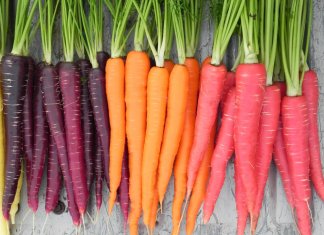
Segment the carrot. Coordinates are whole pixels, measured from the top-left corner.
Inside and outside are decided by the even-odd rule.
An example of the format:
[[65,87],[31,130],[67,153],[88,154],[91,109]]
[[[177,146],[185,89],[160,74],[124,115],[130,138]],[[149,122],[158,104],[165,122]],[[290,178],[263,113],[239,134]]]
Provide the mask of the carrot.
[[236,77],[235,76],[235,72],[231,71],[228,71],[226,75],[226,79],[224,85],[223,91],[220,103],[221,111],[224,109],[224,105],[226,101],[227,96],[230,90],[234,87],[235,87],[235,81]]
[[191,147],[193,142],[195,121],[197,105],[199,85],[199,70],[200,70],[198,61],[194,58],[186,58],[185,65],[187,66],[189,74],[189,89],[187,102],[185,122],[184,129],[179,148],[176,158],[174,166],[174,197],[173,202],[172,213],[173,231],[176,229],[180,221],[181,215],[181,210],[182,206],[186,193],[187,169],[190,153]]
[[[98,51],[96,56],[100,70],[103,70],[101,71],[105,72],[105,69],[106,63],[110,56],[107,52],[102,51]],[[99,50],[100,50],[100,48],[96,49]]]
[[174,196],[172,208],[172,214],[173,234],[177,234],[177,232],[181,218],[181,213],[182,205],[186,195],[187,167],[194,136],[194,128],[196,115],[199,86],[200,66],[198,60],[194,57],[198,45],[201,26],[202,14],[202,1],[188,1],[188,8],[184,10],[183,14],[184,22],[184,26],[186,57],[184,64],[187,68],[189,73],[188,90],[187,102],[185,114],[184,128],[174,165]]
[[56,207],[59,199],[59,196],[62,184],[62,174],[59,163],[58,154],[54,140],[54,139],[50,133],[49,136],[49,140],[47,170],[47,184],[46,188],[45,209],[46,213],[48,214],[53,211]]
[[[29,208],[33,210],[34,214],[37,210],[39,201],[38,196],[43,176],[44,169],[47,151],[48,145],[48,128],[45,111],[43,103],[43,99],[41,89],[41,84],[40,69],[45,65],[41,63],[37,65],[35,80],[33,86],[33,106],[31,107],[33,110],[33,132],[34,134],[33,139],[32,160],[29,165],[30,175],[29,182],[27,181],[29,185],[28,190],[28,204]],[[28,173],[27,176],[28,179]]]
[[320,150],[320,146],[318,124],[318,110],[319,96],[318,81],[316,73],[312,70],[306,71],[302,87],[302,92],[306,99],[307,103],[309,124],[309,140],[310,162],[310,176],[315,189],[320,198],[324,201],[324,181],[322,171],[322,167]]
[[4,119],[6,143],[5,142],[6,173],[5,188],[3,196],[2,207],[3,215],[7,221],[9,218],[9,211],[14,198],[21,169],[21,160],[23,144],[23,133],[22,129],[24,98],[26,94],[26,90],[28,69],[28,61],[26,57],[23,57],[23,50],[27,43],[29,35],[31,22],[35,10],[37,5],[36,2],[31,3],[30,1],[18,1],[17,5],[14,38],[13,46],[11,54],[7,55],[2,58],[2,69],[3,75],[2,80],[3,104]]
[[75,194],[75,200],[82,217],[84,214],[86,209],[89,196],[89,192],[87,187],[85,159],[84,156],[83,134],[81,122],[81,105],[80,96],[81,92],[80,75],[79,71],[73,62],[74,52],[74,40],[76,37],[76,31],[74,21],[77,14],[78,4],[72,5],[69,0],[65,0],[61,2],[62,16],[62,32],[64,59],[60,64],[58,69],[60,86],[62,94],[63,107],[64,111],[64,121],[66,133],[66,141],[68,153],[69,164],[73,185],[73,190]]
[[[141,215],[142,208],[141,204],[142,202],[141,198],[142,160],[145,137],[146,127],[147,81],[150,68],[150,60],[148,55],[145,51],[145,34],[142,19],[138,16],[135,27],[134,42],[134,50],[128,53],[127,56],[125,66],[125,93],[126,115],[126,133],[128,145],[129,157],[129,171],[130,175],[129,182],[130,211],[129,220],[130,234],[138,234],[138,222]],[[144,14],[146,21],[150,11],[151,5],[152,5],[150,1],[144,0],[146,1],[141,1],[140,7]]]
[[28,62],[28,70],[27,77],[26,92],[24,101],[23,114],[23,129],[24,153],[24,157],[26,164],[26,170],[27,188],[31,187],[30,186],[31,176],[31,167],[33,156],[33,146],[34,148],[33,142],[34,138],[33,109],[33,101],[34,73],[34,69],[35,65],[34,61],[31,57],[27,56],[26,58]]
[[231,157],[234,151],[234,129],[235,109],[235,104],[236,92],[234,87],[229,92],[224,103],[224,107],[222,115],[221,124],[216,141],[216,146],[213,151],[211,165],[210,181],[209,179],[203,211],[204,215],[203,217],[204,223],[208,222],[214,210],[215,205],[222,187],[224,183],[226,171],[227,162]]
[[256,150],[258,139],[259,125],[266,81],[266,72],[264,64],[258,64],[258,59],[255,52],[258,51],[258,44],[256,41],[256,30],[254,30],[257,26],[255,20],[247,16],[256,14],[256,1],[252,1],[251,4],[246,3],[241,15],[241,21],[243,36],[243,44],[245,54],[244,63],[239,65],[236,72],[236,101],[237,109],[234,132],[235,151],[239,170],[246,197],[246,204],[251,217],[251,228],[255,220],[253,216],[257,191],[257,184],[255,168],[256,166]]
[[235,180],[235,199],[236,203],[237,219],[237,235],[244,235],[245,233],[245,229],[247,221],[248,215],[248,211],[246,201],[246,195],[245,195],[243,183],[240,176],[241,175],[240,171],[239,166],[237,163],[237,159],[236,158],[234,162],[235,174],[234,176]]
[[128,153],[127,144],[126,142],[125,147],[123,161],[122,173],[122,177],[120,185],[118,189],[118,192],[119,200],[122,212],[124,219],[124,231],[126,231],[128,218],[129,200],[129,176],[128,157]]
[[255,168],[257,180],[257,187],[258,189],[255,204],[253,215],[253,219],[257,222],[251,224],[251,231],[255,231],[261,208],[263,199],[265,186],[267,181],[273,152],[273,147],[275,142],[280,112],[280,107],[281,97],[280,90],[277,86],[273,84],[274,69],[277,49],[278,33],[279,9],[280,5],[280,1],[273,1],[271,2],[262,2],[259,9],[260,15],[260,21],[261,55],[261,60],[265,65],[267,74],[266,85],[262,107],[259,132],[258,143],[256,153],[256,168]]
[[[110,149],[109,177],[110,187],[109,206],[108,204],[109,213],[111,213],[117,196],[117,190],[121,181],[122,164],[126,135],[126,119],[125,96],[125,64],[122,57],[126,41],[123,37],[126,31],[126,25],[132,6],[131,0],[126,0],[115,3],[115,12],[111,12],[113,16],[113,29],[111,53],[111,58],[107,61],[105,70],[107,99],[109,110],[109,118],[111,130]],[[129,35],[128,32],[126,39]]]
[[93,113],[90,100],[89,88],[88,84],[89,78],[89,72],[91,65],[89,61],[85,59],[80,59],[76,62],[80,70],[81,84],[81,94],[80,98],[81,106],[81,124],[83,132],[84,146],[84,155],[86,167],[86,175],[87,187],[89,191],[93,182],[94,174],[94,139],[95,135],[94,126],[95,128],[94,122]]
[[[210,174],[210,166],[214,148],[215,146],[215,140],[216,124],[214,124],[208,145],[207,149],[205,153],[200,167],[198,171],[197,177],[194,185],[189,203],[187,212],[186,227],[186,234],[192,234],[194,230],[195,225],[197,216],[200,208],[205,198],[208,181]],[[180,226],[178,226],[177,229],[179,233]]]
[[[309,140],[309,117],[307,99],[302,93],[302,85],[304,78],[304,73],[306,69],[306,62],[308,53],[310,37],[312,13],[312,1],[285,1],[281,1],[280,28],[280,42],[282,62],[287,88],[286,95],[282,100],[281,110],[283,127],[283,135],[287,156],[287,160],[291,182],[295,210],[298,223],[298,227],[300,234],[304,235],[311,234],[311,228],[309,202],[311,196],[310,179],[310,163]],[[309,23],[306,26],[306,17]],[[295,15],[290,13],[295,11]]]
[[154,192],[154,197],[151,208],[151,212],[149,226],[148,226],[152,235],[154,233],[154,231],[156,224],[157,216],[159,209],[158,210],[159,202],[158,192],[156,188]]
[[227,71],[226,67],[221,63],[224,56],[230,38],[239,19],[239,16],[245,3],[238,1],[230,1],[225,4],[224,3],[221,18],[216,20],[218,26],[214,34],[213,51],[210,63],[206,63],[210,60],[206,59],[202,67],[200,89],[195,127],[194,142],[191,150],[188,168],[187,193],[187,197],[189,197],[196,178],[197,173],[207,146],[211,132],[212,125],[215,123],[219,104],[223,91]]
[[[45,3],[40,0],[38,0],[39,8],[41,12],[40,17],[40,23],[42,42],[43,54],[45,65],[44,67],[40,69],[41,85],[41,89],[43,96],[43,101],[46,117],[53,140],[54,140],[56,149],[58,153],[58,162],[63,175],[64,183],[67,193],[68,205],[68,209],[73,221],[74,225],[78,226],[80,221],[80,215],[75,200],[73,189],[73,184],[71,178],[68,156],[63,117],[61,102],[61,96],[57,68],[53,66],[51,58],[52,54],[52,34],[55,17],[55,13],[49,9],[53,9],[53,3],[49,0]],[[47,14],[45,18],[44,10]],[[45,5],[48,7],[45,11]],[[49,21],[50,25],[46,25]],[[55,8],[56,10],[58,5],[57,4]],[[59,67],[60,63],[56,66]]]
[[[142,198],[143,220],[147,228],[152,223],[150,220],[152,213],[152,208],[156,186],[156,174],[158,167],[159,158],[165,120],[168,90],[169,74],[168,70],[164,66],[165,47],[164,42],[168,36],[169,29],[172,25],[171,16],[170,2],[166,1],[160,5],[156,0],[152,1],[154,15],[157,26],[156,34],[159,39],[156,47],[152,39],[151,33],[147,24],[144,13],[135,0],[131,0],[142,20],[145,32],[148,42],[156,63],[156,67],[151,68],[148,76],[147,89],[147,122],[144,145],[142,164]],[[162,17],[162,7],[164,7],[164,14]]]

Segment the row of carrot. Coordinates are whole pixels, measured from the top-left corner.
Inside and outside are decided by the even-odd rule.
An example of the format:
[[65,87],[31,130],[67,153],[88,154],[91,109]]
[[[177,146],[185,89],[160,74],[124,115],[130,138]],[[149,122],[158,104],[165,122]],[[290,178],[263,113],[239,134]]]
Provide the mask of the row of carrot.
[[[324,200],[324,190],[317,122],[318,87],[316,74],[307,66],[312,14],[312,0],[257,0],[210,2],[215,26],[212,55],[206,59],[200,68],[198,61],[194,58],[199,41],[204,1],[174,0],[170,1],[146,0],[105,1],[112,17],[111,58],[103,50],[103,0],[86,0],[87,12],[83,0],[37,1],[33,2],[18,0],[12,53],[2,57],[2,85],[5,137],[5,178],[2,208],[4,218],[8,221],[21,169],[21,156],[24,156],[28,194],[28,204],[35,214],[38,208],[38,195],[46,158],[48,152],[46,210],[48,214],[56,207],[63,177],[68,199],[68,207],[74,224],[78,226],[86,213],[91,185],[95,181],[96,203],[99,212],[102,202],[102,184],[105,179],[110,192],[108,210],[111,214],[119,190],[119,201],[131,234],[138,234],[138,223],[143,210],[143,220],[149,233],[153,233],[158,212],[160,212],[172,173],[175,180],[172,215],[174,235],[179,233],[183,215],[187,208],[187,233],[192,235],[199,208],[203,204],[203,221],[207,223],[213,211],[224,182],[227,162],[235,152],[235,180],[238,221],[237,234],[244,234],[247,220],[250,216],[250,233],[255,234],[271,160],[274,159],[282,178],[288,202],[296,214],[299,232],[303,234],[311,234],[309,202],[311,180],[320,197]],[[29,44],[35,32],[30,27],[37,6],[38,10],[44,61],[35,67],[31,57],[27,57]],[[52,32],[59,7],[61,11],[64,61],[52,66]],[[236,30],[241,37],[238,56],[232,71],[228,71],[223,61],[230,39]],[[126,54],[125,45],[134,29],[134,49]],[[176,65],[169,59],[174,37],[178,57]],[[4,20],[8,21],[8,1],[4,1],[0,9]],[[1,36],[4,41],[7,29],[1,27]],[[130,22],[132,16],[137,13],[136,24]],[[75,50],[80,59],[74,64]],[[149,55],[155,59],[153,67]],[[128,202],[131,212],[128,219]]]

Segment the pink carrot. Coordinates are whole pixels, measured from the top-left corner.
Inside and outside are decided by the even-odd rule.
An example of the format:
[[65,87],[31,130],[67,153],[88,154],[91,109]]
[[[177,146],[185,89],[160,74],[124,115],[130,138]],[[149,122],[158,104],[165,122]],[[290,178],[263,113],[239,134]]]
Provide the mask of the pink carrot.
[[324,201],[324,182],[322,170],[321,156],[320,147],[319,133],[318,126],[318,116],[319,94],[318,81],[316,73],[312,70],[305,72],[305,74],[302,89],[303,94],[306,99],[308,111],[309,125],[309,140],[310,162],[310,174],[312,182],[317,193],[320,198]]
[[214,210],[215,205],[222,187],[224,183],[227,163],[234,151],[234,137],[233,139],[234,131],[235,103],[235,95],[236,93],[235,88],[232,88],[227,95],[226,101],[224,103],[223,111],[222,115],[221,124],[217,138],[216,142],[216,146],[213,153],[211,164],[211,173],[208,185],[203,209],[204,217],[204,223],[208,222]]

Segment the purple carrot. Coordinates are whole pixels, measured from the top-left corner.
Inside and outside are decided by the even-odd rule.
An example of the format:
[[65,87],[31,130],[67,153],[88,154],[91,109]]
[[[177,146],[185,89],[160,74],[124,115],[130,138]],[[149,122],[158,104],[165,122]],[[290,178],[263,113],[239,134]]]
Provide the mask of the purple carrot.
[[23,132],[21,124],[23,121],[23,113],[24,99],[26,92],[28,65],[28,60],[24,57],[13,55],[7,55],[2,58],[2,65],[3,77],[2,84],[4,117],[6,145],[5,146],[6,167],[5,176],[5,188],[3,197],[2,208],[3,215],[6,220],[9,220],[9,212],[16,193],[17,185],[21,170],[21,160],[23,144]]
[[124,153],[122,165],[122,173],[121,181],[120,185],[118,189],[119,200],[121,208],[124,218],[124,229],[126,229],[128,219],[129,199],[129,176],[128,157],[128,153],[127,144],[126,142]]
[[81,124],[81,107],[80,94],[81,96],[80,87],[80,74],[75,64],[70,62],[62,62],[59,67],[59,79],[62,95],[66,136],[66,140],[68,152],[69,165],[73,184],[73,190],[75,194],[75,200],[81,215],[84,215],[85,211],[86,211],[89,192],[87,188],[86,175],[86,169],[84,156],[83,135]]
[[24,101],[23,121],[24,143],[24,154],[26,165],[26,166],[27,189],[30,185],[31,175],[31,164],[33,156],[33,149],[34,145],[33,144],[34,137],[33,118],[33,89],[35,64],[33,58],[31,57],[26,57],[28,61],[27,85],[26,89],[26,93]]
[[56,148],[58,152],[58,159],[64,180],[65,185],[67,193],[68,203],[68,208],[72,218],[74,224],[79,226],[80,220],[80,216],[75,200],[73,189],[72,178],[70,173],[66,142],[65,137],[65,133],[62,108],[60,97],[61,97],[57,70],[54,66],[48,65],[42,69],[41,74],[41,85],[43,96],[43,101],[46,113],[46,117],[49,125],[50,131],[55,142]]
[[99,65],[99,69],[103,71],[104,73],[106,64],[107,60],[111,57],[110,56],[107,52],[101,51],[99,52],[97,52],[97,56],[96,57]]
[[101,207],[102,203],[102,184],[104,175],[103,168],[102,160],[103,156],[103,151],[102,149],[99,135],[97,135],[96,140],[96,154],[94,163],[95,167],[95,187],[96,201],[96,205],[97,211],[99,211]]
[[48,214],[53,211],[56,207],[58,202],[62,183],[62,174],[59,163],[58,158],[58,153],[54,140],[54,139],[49,133],[49,149],[48,153],[47,174],[47,185],[46,189],[45,210],[47,214]]
[[81,118],[83,134],[84,144],[84,155],[86,167],[87,190],[90,190],[91,185],[93,181],[94,173],[94,156],[95,152],[94,149],[95,139],[94,141],[95,135],[95,128],[92,109],[90,99],[88,83],[89,76],[89,72],[91,65],[88,60],[83,59],[76,62],[80,70],[81,80]]
[[100,142],[102,147],[103,153],[102,162],[103,162],[105,178],[109,189],[109,157],[110,129],[108,118],[108,107],[105,88],[105,81],[104,72],[98,68],[96,69],[91,69],[89,75],[89,84],[90,98],[91,102],[96,126],[97,134],[100,138]]
[[46,157],[48,146],[48,128],[45,111],[43,103],[41,87],[40,74],[40,69],[45,65],[42,63],[37,65],[33,87],[33,103],[31,107],[30,107],[33,111],[33,131],[34,135],[33,142],[33,151],[32,160],[30,164],[30,173],[28,192],[28,205],[35,214],[38,208],[38,195],[43,175]]

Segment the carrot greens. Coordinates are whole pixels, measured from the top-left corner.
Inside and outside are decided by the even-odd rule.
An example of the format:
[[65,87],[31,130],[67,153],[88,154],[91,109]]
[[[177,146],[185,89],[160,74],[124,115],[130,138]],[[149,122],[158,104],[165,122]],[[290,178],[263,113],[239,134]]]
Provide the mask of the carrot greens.
[[300,73],[300,69],[301,61],[303,60],[305,64],[307,58],[309,41],[310,39],[310,27],[308,27],[307,31],[305,47],[305,54],[302,53],[303,48],[304,44],[304,35],[306,20],[307,10],[310,17],[312,15],[311,10],[312,4],[307,4],[309,0],[301,0],[303,1],[295,0],[288,1],[286,0],[282,0],[280,8],[280,39],[281,55],[282,65],[284,72],[287,85],[287,96],[297,96],[301,95],[302,91],[301,87],[303,82],[304,72]]
[[275,64],[276,57],[278,36],[279,20],[279,13],[280,1],[276,0],[261,0],[260,3],[260,45],[260,61],[265,65],[267,73],[267,85],[272,85],[273,81],[274,68]]
[[5,52],[6,46],[7,38],[9,15],[9,1],[7,0],[3,0],[0,4],[0,21],[2,22],[0,25],[0,40],[1,38],[0,45],[0,61]]
[[127,33],[127,23],[129,18],[131,14],[132,6],[132,0],[121,0],[117,1],[111,0],[106,0],[105,2],[112,16],[113,20],[112,36],[111,43],[111,57],[113,58],[117,58],[121,57],[125,55],[125,48],[127,40],[129,37],[131,33],[134,26]]
[[[215,65],[217,66],[221,64],[231,37],[236,27],[238,21],[240,17],[242,11],[245,4],[244,0],[240,1],[234,0],[224,0],[222,8],[221,17],[218,23],[217,19],[215,25],[216,29],[214,35],[213,47],[211,64]],[[213,7],[214,11],[218,11],[217,7]],[[216,3],[218,7],[220,4],[217,0]]]
[[38,1],[34,1],[32,4],[30,0],[18,0],[17,4],[16,13],[15,25],[14,38],[12,51],[11,53],[15,55],[22,55],[23,53],[24,48],[26,45],[26,41],[29,39],[30,35],[31,26],[31,22],[33,18],[35,10],[36,10]]

